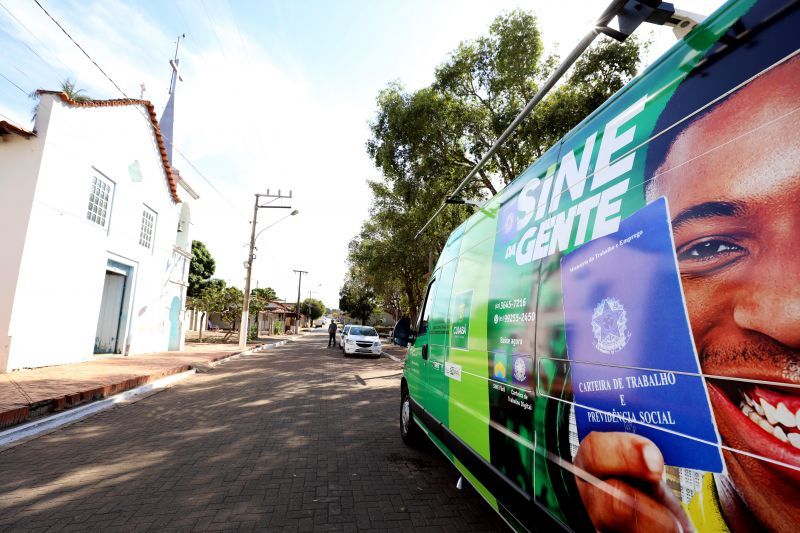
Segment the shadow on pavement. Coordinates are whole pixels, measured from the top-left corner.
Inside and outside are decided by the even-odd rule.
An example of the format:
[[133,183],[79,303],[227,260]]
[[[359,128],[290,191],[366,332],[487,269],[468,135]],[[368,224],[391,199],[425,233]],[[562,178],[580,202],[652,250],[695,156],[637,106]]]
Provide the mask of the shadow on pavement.
[[286,346],[230,362],[134,404],[104,412],[20,446],[0,452],[0,530],[183,530],[270,528],[291,530],[416,529],[455,531],[501,530],[503,523],[474,490],[456,491],[457,470],[432,445],[416,451],[401,444],[398,426],[400,364],[386,359],[344,358],[339,350],[326,349],[327,336],[313,335]]

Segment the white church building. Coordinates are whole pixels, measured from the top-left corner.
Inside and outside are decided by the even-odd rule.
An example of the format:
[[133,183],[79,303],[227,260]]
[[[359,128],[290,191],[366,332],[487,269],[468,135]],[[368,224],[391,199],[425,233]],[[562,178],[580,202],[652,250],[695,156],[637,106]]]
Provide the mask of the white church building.
[[183,320],[191,250],[189,199],[198,197],[171,166],[171,145],[175,79],[173,75],[171,96],[160,127],[151,102],[133,99],[73,101],[66,93],[42,91],[33,131],[0,121],[0,309],[0,371],[90,360],[98,354],[137,354],[182,349],[185,331]]

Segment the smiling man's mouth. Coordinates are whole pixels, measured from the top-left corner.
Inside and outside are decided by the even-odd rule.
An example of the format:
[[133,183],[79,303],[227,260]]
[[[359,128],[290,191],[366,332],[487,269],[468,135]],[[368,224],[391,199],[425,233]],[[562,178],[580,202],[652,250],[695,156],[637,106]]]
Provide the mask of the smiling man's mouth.
[[764,387],[757,386],[750,389],[750,394],[740,389],[741,399],[739,405],[741,412],[764,431],[783,443],[788,443],[800,450],[800,398],[792,395],[783,394]]
[[800,476],[800,390],[789,387],[769,387],[762,385],[752,385],[734,381],[714,379],[708,381],[710,395],[723,441],[728,447],[767,458],[774,462],[782,463],[795,471],[791,477]]

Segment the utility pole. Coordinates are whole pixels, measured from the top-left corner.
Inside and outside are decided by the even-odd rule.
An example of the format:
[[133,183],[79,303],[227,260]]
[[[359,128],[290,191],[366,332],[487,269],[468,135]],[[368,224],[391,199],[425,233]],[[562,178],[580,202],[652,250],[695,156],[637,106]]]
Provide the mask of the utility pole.
[[290,209],[292,206],[283,206],[261,205],[259,201],[261,197],[271,198],[271,202],[282,198],[289,199],[293,198],[290,190],[288,196],[282,195],[279,189],[277,194],[270,194],[268,188],[266,194],[255,193],[255,198],[253,219],[251,223],[251,234],[249,246],[249,252],[247,260],[244,264],[246,269],[245,287],[243,297],[243,307],[239,335],[239,345],[240,349],[246,349],[247,338],[249,327],[249,314],[250,292],[251,279],[253,262],[255,257],[254,252],[256,236],[257,218],[259,208],[277,208]]
[[302,274],[308,274],[308,271],[297,270],[293,270],[294,272],[299,274],[298,285],[297,301],[296,310],[297,318],[296,316],[295,330],[295,334],[299,333],[300,308],[300,302],[301,286]]

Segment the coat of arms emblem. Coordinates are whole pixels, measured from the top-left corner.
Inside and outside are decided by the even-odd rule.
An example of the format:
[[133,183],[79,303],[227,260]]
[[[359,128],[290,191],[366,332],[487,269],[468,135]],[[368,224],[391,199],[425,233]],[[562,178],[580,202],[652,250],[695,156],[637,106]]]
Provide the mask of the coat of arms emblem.
[[612,354],[624,348],[630,338],[630,334],[627,329],[627,322],[626,311],[622,303],[615,298],[605,298],[596,305],[592,315],[591,325],[595,340],[594,345],[601,353]]

